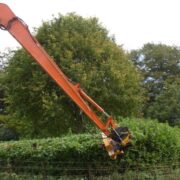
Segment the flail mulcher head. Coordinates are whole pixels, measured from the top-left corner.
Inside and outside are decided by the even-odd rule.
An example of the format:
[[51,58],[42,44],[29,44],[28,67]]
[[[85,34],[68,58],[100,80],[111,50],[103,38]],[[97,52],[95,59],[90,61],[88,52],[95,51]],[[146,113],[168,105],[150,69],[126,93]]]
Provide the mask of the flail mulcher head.
[[124,155],[124,150],[131,145],[131,142],[132,136],[130,132],[127,127],[117,127],[111,131],[111,134],[107,137],[103,132],[102,134],[103,142],[106,149],[108,153],[111,158],[112,159],[116,159],[120,154],[120,156]]

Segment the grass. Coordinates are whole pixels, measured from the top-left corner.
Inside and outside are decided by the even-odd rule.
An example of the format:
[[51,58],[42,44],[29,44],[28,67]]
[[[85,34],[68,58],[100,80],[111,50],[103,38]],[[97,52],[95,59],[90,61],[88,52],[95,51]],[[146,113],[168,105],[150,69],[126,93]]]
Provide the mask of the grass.
[[115,172],[108,176],[102,176],[104,175],[99,176],[95,176],[92,174],[87,174],[83,176],[72,176],[74,175],[68,176],[47,176],[42,174],[38,175],[24,174],[19,175],[14,173],[0,173],[0,179],[3,180],[22,180],[26,179],[39,180],[86,180],[90,179],[95,180],[146,180],[144,179],[152,180],[156,179],[161,180],[179,180],[180,176],[180,169],[174,169],[166,167],[163,168],[165,169],[154,169],[154,166],[153,169],[150,169],[146,171],[136,171],[130,170],[126,172],[121,174],[117,172]]

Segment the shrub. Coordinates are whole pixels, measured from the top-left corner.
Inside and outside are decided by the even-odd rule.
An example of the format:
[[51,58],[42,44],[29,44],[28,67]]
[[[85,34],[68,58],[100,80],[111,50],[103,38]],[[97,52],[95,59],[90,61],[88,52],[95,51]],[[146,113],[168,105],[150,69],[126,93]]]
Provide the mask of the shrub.
[[[139,168],[155,165],[159,163],[175,163],[180,161],[180,133],[178,128],[173,128],[165,124],[161,124],[155,121],[150,120],[130,119],[124,119],[118,118],[120,124],[123,125],[128,126],[134,135],[133,144],[127,151],[125,157],[114,161],[109,158],[105,150],[100,147],[101,141],[101,134],[89,134],[69,135],[59,138],[36,139],[32,140],[24,140],[13,142],[0,143],[0,161],[11,166],[14,169],[19,166],[38,166],[46,168],[51,169],[51,173],[60,173],[62,169],[71,167],[88,168],[93,168],[98,169],[104,167],[109,167],[109,172],[116,171],[121,167],[120,170],[139,166]],[[84,173],[76,170],[75,170],[70,173]],[[107,169],[106,173],[108,173]]]

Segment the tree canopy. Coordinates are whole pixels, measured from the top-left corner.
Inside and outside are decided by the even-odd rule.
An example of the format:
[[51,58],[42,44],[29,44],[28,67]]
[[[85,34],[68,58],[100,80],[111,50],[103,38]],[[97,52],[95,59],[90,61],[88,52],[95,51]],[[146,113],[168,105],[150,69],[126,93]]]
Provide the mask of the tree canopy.
[[176,78],[172,80],[170,79],[169,79],[166,81],[164,87],[162,91],[159,95],[157,95],[156,99],[152,104],[147,111],[147,115],[153,118],[157,118],[158,119],[162,122],[169,122],[170,125],[176,125],[180,127],[180,78]]
[[4,93],[1,81],[2,76],[2,72],[0,69],[0,112],[1,114],[4,108],[4,103],[3,99],[4,97]]
[[[141,77],[131,61],[127,57],[123,49],[117,45],[112,37],[108,35],[108,31],[99,23],[97,18],[83,18],[75,14],[69,14],[65,16],[61,15],[49,22],[44,22],[41,27],[37,29],[36,36],[39,41],[45,49],[55,60],[58,65],[73,82],[80,82],[82,88],[97,102],[108,112],[113,115],[128,116],[138,116],[141,111],[141,107],[143,99],[142,93],[142,89],[139,84]],[[80,132],[85,130],[89,126],[85,116],[81,112],[79,108],[64,93],[55,83],[32,59],[23,49],[19,49],[9,61],[8,67],[5,70],[4,84],[6,87],[6,102],[8,106],[7,110],[12,116],[10,123],[15,125],[18,131],[24,136],[28,135],[32,137],[44,136],[57,136],[66,132],[70,129],[74,132]]]
[[135,64],[141,71],[144,77],[143,81],[143,85],[146,90],[148,99],[144,109],[145,116],[158,119],[161,121],[165,121],[167,120],[170,124],[174,124],[175,121],[177,121],[177,116],[179,116],[178,103],[180,101],[179,97],[178,92],[180,92],[179,82],[180,66],[180,50],[178,47],[161,44],[155,44],[149,43],[144,45],[141,49],[132,51],[130,54],[130,57]]

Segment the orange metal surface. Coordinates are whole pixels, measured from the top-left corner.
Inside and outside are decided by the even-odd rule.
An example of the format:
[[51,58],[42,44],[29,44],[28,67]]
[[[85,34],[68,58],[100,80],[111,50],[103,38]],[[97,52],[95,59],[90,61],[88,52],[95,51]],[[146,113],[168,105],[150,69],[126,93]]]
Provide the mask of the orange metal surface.
[[77,85],[73,85],[59,68],[55,63],[53,59],[49,56],[38,42],[30,33],[26,24],[15,15],[7,5],[0,3],[0,24],[1,28],[8,30],[11,35],[24,47],[39,64],[50,76],[66,93],[83,111],[97,126],[99,128],[108,136],[110,133],[109,127],[112,126],[114,129],[116,126],[112,118],[108,116],[108,122],[104,123],[95,113],[90,107],[88,104],[89,103],[101,112],[109,116],[100,106],[96,103]]

